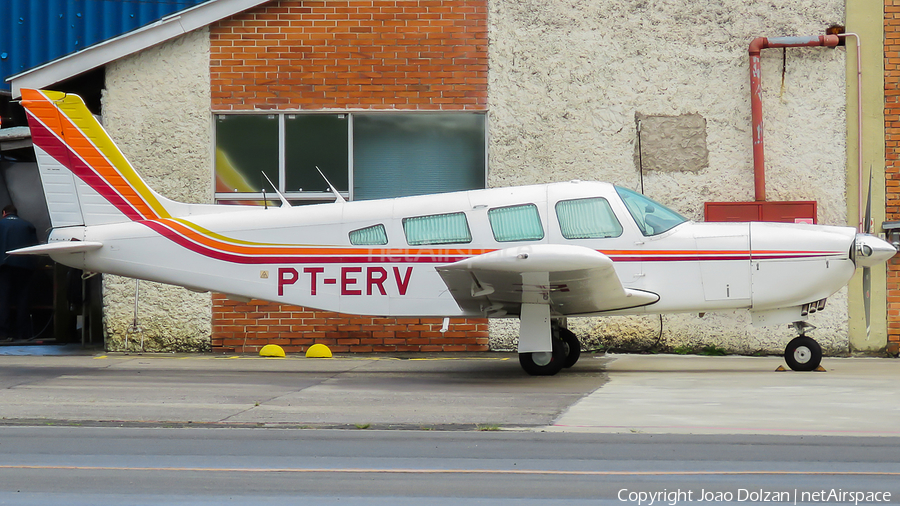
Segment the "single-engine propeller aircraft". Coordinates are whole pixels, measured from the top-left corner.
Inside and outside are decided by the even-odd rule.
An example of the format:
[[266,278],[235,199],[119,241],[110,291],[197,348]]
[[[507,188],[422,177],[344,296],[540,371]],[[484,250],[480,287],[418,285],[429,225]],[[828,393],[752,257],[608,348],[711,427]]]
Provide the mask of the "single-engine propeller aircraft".
[[147,186],[78,96],[51,91],[21,90],[53,228],[47,244],[16,250],[15,254],[49,254],[55,261],[76,268],[219,292],[240,298],[255,298],[345,313],[426,317],[519,317],[520,325],[518,348],[521,366],[532,375],[551,375],[578,361],[580,340],[556,321],[565,316],[694,312],[748,308],[756,325],[793,323],[800,333],[785,349],[785,360],[793,370],[814,370],[821,360],[821,347],[804,333],[806,316],[824,308],[825,300],[848,282],[857,268],[880,264],[897,252],[890,243],[848,227],[769,223],[696,223],[634,191],[605,183],[580,181],[345,203],[339,195],[334,203],[295,207],[264,208],[256,206],[198,205],[170,201]]

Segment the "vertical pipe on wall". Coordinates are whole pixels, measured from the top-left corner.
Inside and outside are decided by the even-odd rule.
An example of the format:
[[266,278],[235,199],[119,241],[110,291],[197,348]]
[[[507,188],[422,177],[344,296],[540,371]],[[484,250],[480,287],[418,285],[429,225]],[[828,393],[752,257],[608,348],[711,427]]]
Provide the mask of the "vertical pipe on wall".
[[862,107],[862,84],[861,47],[859,34],[849,32],[840,34],[837,37],[853,37],[856,39],[857,65],[857,153],[858,161],[857,159],[858,182],[858,199],[857,203],[859,219],[858,227],[858,231],[862,233],[865,229],[864,218],[863,191],[863,143],[862,126],[863,122]]
[[837,46],[840,40],[838,35],[822,35],[818,36],[798,37],[775,37],[771,38],[761,37],[755,39],[749,44],[751,109],[753,149],[754,185],[756,201],[766,201],[765,184],[764,144],[763,125],[760,53],[762,49],[771,48],[802,47],[811,47],[820,46],[833,47]]

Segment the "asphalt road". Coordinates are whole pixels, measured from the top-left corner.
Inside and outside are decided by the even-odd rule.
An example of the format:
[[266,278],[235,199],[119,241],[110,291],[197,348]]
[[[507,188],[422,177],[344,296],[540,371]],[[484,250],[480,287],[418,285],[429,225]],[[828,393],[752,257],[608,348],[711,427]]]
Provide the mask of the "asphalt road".
[[745,436],[623,435],[514,432],[471,432],[347,430],[70,427],[0,427],[0,505],[62,504],[96,506],[158,504],[392,504],[650,504],[651,494],[674,493],[664,504],[706,501],[757,504],[776,497],[797,503],[854,502],[813,500],[816,494],[857,494],[897,502],[900,497],[900,442],[897,438]]

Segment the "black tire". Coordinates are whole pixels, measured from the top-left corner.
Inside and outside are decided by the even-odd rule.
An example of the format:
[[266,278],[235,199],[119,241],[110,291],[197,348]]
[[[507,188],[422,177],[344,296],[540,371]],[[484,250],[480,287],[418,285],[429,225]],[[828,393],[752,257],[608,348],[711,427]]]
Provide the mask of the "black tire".
[[581,350],[581,344],[576,335],[572,332],[564,328],[559,328],[559,337],[563,342],[566,353],[566,357],[563,366],[565,368],[569,368],[575,365],[580,358]]
[[795,371],[813,371],[820,365],[822,357],[822,351],[820,346],[814,339],[804,336],[799,336],[790,341],[785,349],[784,356],[786,362],[791,369]]
[[552,376],[559,372],[564,366],[566,359],[566,353],[564,343],[558,339],[552,339],[552,352],[548,354],[546,353],[519,353],[520,366],[530,375],[537,376]]

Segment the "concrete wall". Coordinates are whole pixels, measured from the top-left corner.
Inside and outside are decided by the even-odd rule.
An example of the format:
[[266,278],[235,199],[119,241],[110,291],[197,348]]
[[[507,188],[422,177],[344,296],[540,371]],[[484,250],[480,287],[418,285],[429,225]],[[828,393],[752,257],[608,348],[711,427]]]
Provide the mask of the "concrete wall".
[[[166,197],[185,202],[210,203],[213,196],[211,148],[209,49],[208,29],[202,29],[110,64],[106,72],[106,89],[103,95],[103,122],[111,136],[150,186]],[[130,333],[135,313],[135,280],[107,275],[104,279],[104,313],[107,347],[111,351],[123,350],[125,335],[129,340],[129,349],[135,349],[143,335],[146,350],[185,351],[209,350],[211,329],[211,295],[192,292],[182,288],[140,281],[137,316],[140,333]]]
[[[616,0],[587,2],[572,0],[493,0],[490,5],[489,88],[490,124],[490,186],[514,185],[575,179],[607,181],[639,190],[636,119],[663,116],[693,118],[695,126],[705,121],[707,159],[683,164],[644,164],[644,193],[693,219],[702,220],[704,201],[753,201],[748,45],[755,36],[820,35],[830,25],[844,23],[844,3],[836,0],[803,0],[778,4],[727,0],[713,3],[652,0]],[[787,50],[784,68],[781,50],[762,51],[768,200],[816,200],[819,204],[819,224],[846,224],[845,49],[793,48]],[[716,314],[664,316],[662,347],[715,345],[741,352],[779,352],[793,332],[786,328],[752,329],[747,311]],[[650,347],[659,337],[659,317],[572,319],[569,325],[587,339],[586,347],[617,346]],[[847,350],[847,300],[844,290],[829,300],[828,309],[809,320],[819,328],[813,334],[830,353]],[[515,322],[497,322],[492,325],[492,347],[510,347]],[[667,156],[650,145],[649,161]],[[696,150],[697,141],[686,143]]]

